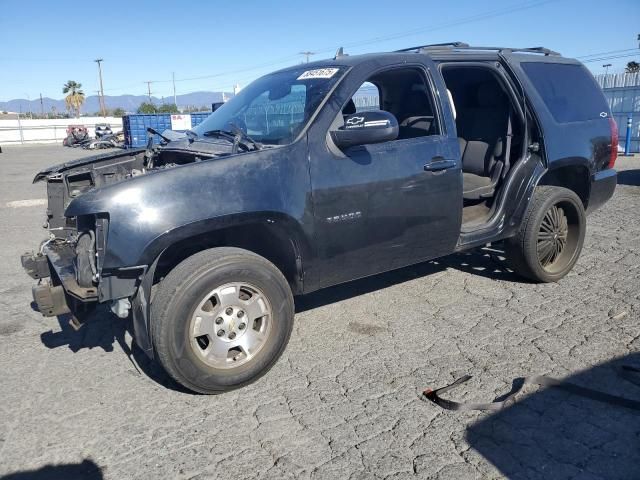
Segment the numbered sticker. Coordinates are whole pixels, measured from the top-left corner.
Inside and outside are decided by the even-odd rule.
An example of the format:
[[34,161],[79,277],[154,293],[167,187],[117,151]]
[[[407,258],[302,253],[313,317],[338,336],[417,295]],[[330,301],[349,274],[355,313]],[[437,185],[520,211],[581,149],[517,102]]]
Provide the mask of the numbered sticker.
[[306,71],[297,78],[297,80],[316,79],[327,79],[331,78],[338,72],[339,68],[322,68],[316,69]]

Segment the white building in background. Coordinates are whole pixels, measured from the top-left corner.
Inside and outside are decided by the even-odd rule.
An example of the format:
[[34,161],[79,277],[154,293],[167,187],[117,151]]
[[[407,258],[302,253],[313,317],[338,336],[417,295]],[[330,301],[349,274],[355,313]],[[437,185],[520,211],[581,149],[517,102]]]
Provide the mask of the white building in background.
[[619,129],[619,144],[624,147],[627,131],[627,119],[631,114],[632,120],[632,129],[631,152],[640,152],[640,72],[636,73],[604,74],[597,75],[595,78],[603,90]]

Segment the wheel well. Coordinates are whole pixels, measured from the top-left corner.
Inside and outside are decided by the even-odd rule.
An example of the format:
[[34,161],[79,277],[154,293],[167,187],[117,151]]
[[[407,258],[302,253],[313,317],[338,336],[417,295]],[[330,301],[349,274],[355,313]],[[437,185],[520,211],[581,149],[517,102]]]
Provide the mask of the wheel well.
[[578,195],[586,209],[588,205],[590,190],[590,176],[587,167],[576,165],[572,165],[559,168],[546,172],[540,180],[538,185],[544,185],[557,186],[567,188],[573,191]]
[[280,231],[261,224],[247,224],[222,229],[201,234],[176,242],[161,253],[154,277],[154,283],[158,282],[183,260],[203,250],[222,246],[242,248],[257,254],[272,262],[283,274],[288,281],[294,294],[302,293],[302,281],[299,274],[297,249],[293,240]]

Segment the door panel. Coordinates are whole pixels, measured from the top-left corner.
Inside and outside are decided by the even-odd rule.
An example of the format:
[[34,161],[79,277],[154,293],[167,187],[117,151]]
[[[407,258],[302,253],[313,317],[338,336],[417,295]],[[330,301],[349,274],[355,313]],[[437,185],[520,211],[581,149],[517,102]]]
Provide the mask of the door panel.
[[[365,63],[353,68],[336,90],[308,135],[309,160],[314,218],[314,260],[305,271],[305,290],[313,290],[449,254],[454,251],[460,234],[462,210],[462,176],[459,149],[452,112],[449,107],[446,88],[433,63],[426,55],[420,55],[421,63],[415,64],[415,56],[396,56]],[[343,124],[342,108],[348,105],[354,94],[362,84],[372,79],[379,88],[379,106],[407,121],[429,117],[436,122],[430,134],[376,144],[354,147],[341,151],[333,144],[327,131]],[[420,90],[434,97],[430,99],[432,111],[420,116],[423,108],[414,101]],[[394,75],[399,70],[413,70],[413,75]],[[373,105],[367,102],[367,110]]]
[[[454,157],[457,145],[441,136],[430,136],[351,148],[344,152],[345,158],[337,157],[328,151],[323,155],[311,155],[311,170],[317,238],[318,277],[322,287],[415,263],[451,253],[454,249],[460,232],[460,219],[462,204],[460,168]],[[434,160],[448,159],[450,168],[436,171],[426,171],[424,167]]]

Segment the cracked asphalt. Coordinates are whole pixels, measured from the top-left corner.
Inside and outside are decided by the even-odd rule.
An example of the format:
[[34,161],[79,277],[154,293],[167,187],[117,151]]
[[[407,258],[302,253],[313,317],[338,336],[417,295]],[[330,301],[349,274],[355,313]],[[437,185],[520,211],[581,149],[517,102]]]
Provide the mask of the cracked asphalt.
[[44,185],[29,183],[39,168],[88,153],[56,146],[4,147],[0,157],[0,382],[0,474],[13,478],[165,478],[381,479],[552,478],[595,479],[640,478],[640,413],[550,389],[528,386],[515,404],[495,413],[445,411],[421,399],[422,389],[446,385],[464,374],[474,375],[470,381],[447,395],[458,400],[487,402],[510,391],[514,378],[544,374],[640,401],[640,388],[616,376],[615,366],[640,364],[640,157],[618,159],[620,183],[612,200],[589,218],[584,250],[575,270],[558,284],[536,285],[521,281],[505,268],[498,253],[484,250],[449,257],[298,298],[295,329],[285,355],[267,375],[249,387],[219,396],[201,396],[182,391],[136,349],[131,350],[125,322],[104,311],[77,333],[57,318],[45,318],[30,308],[32,280],[22,271],[18,255],[37,246],[46,233],[41,227],[45,207],[37,202],[12,202],[45,198]]

